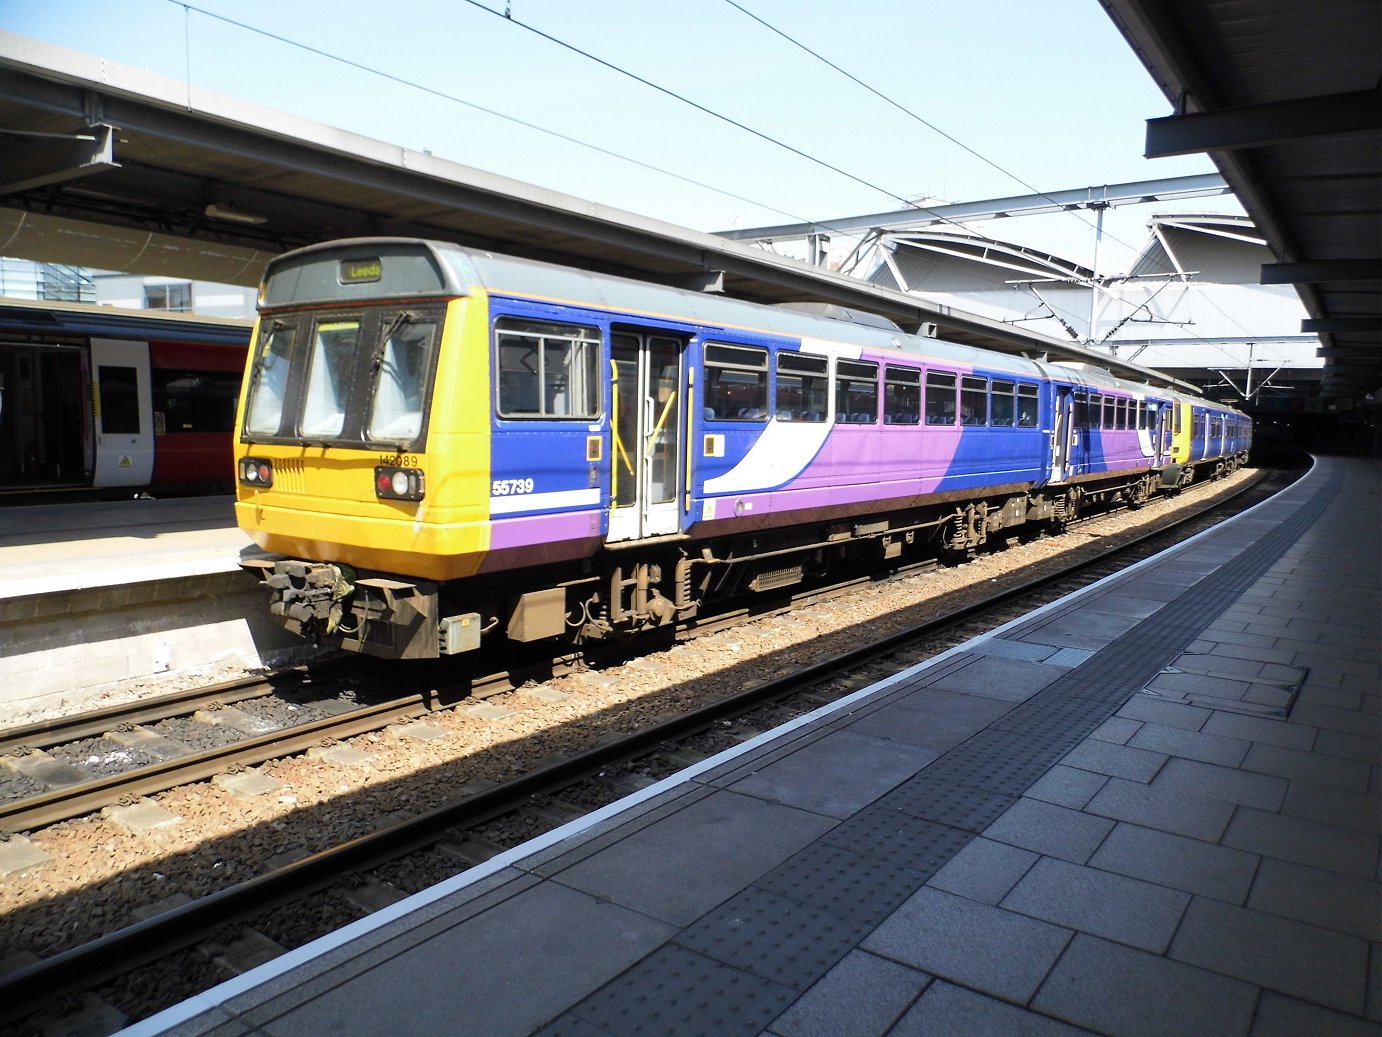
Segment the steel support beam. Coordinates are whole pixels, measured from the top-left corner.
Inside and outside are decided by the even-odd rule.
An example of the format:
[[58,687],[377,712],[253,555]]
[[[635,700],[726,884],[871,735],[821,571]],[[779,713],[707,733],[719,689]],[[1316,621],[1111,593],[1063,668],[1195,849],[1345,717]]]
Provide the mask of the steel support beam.
[[119,168],[113,157],[114,131],[110,125],[94,125],[85,132],[71,136],[0,131],[0,188],[0,197],[83,177],[106,170]]
[[1376,89],[1235,108],[1178,115],[1148,120],[1145,157],[1152,158],[1254,147],[1310,137],[1344,134],[1382,129],[1382,96]]
[[1302,333],[1324,334],[1382,333],[1382,317],[1339,317],[1324,319],[1304,319],[1301,326]]
[[1266,264],[1261,267],[1260,284],[1271,285],[1351,281],[1382,280],[1382,259],[1346,259]]
[[789,240],[819,233],[847,234],[918,228],[939,223],[963,223],[1012,216],[1023,216],[1084,209],[1096,205],[1114,206],[1222,195],[1230,191],[1220,174],[1210,173],[1089,187],[966,202],[941,204],[823,221],[720,231],[717,236],[730,240]]

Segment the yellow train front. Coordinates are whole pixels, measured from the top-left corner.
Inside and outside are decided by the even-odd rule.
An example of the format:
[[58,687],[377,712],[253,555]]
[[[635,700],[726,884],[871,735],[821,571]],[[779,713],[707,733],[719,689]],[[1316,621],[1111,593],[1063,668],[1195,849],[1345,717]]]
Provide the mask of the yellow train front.
[[[380,239],[306,248],[272,262],[261,290],[259,324],[247,368],[239,415],[237,522],[259,546],[288,559],[253,564],[272,591],[271,609],[294,633],[337,640],[347,649],[394,658],[429,657],[478,647],[481,621],[478,611],[442,617],[437,585],[478,575],[490,551],[490,328],[486,295],[466,269],[465,255],[410,241]],[[583,460],[587,449],[582,426],[572,447]],[[432,407],[435,385],[445,386],[445,406]],[[563,437],[548,441],[553,461]],[[567,553],[580,553],[580,543],[566,542]]]
[[1183,488],[1198,479],[1217,478],[1236,470],[1247,462],[1252,440],[1252,421],[1248,416],[1231,407],[1201,398],[1177,394],[1171,406],[1170,445],[1170,462],[1163,471],[1163,485],[1173,489]]

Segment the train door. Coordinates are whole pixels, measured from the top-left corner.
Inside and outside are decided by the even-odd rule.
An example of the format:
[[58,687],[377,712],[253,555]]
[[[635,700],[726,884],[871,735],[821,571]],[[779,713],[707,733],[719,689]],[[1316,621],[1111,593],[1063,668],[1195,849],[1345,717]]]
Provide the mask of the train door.
[[679,480],[684,467],[685,446],[681,435],[684,404],[682,395],[684,344],[681,340],[652,332],[616,331],[612,336],[611,502],[608,540],[619,541],[677,533],[680,528]]
[[1057,483],[1065,482],[1081,472],[1086,459],[1086,453],[1082,448],[1082,428],[1087,410],[1084,392],[1077,394],[1071,387],[1057,386],[1055,424],[1052,436],[1052,468],[1051,481]]
[[1171,409],[1174,404],[1161,404],[1156,407],[1151,430],[1151,435],[1154,454],[1154,466],[1159,469],[1167,463],[1171,439]]
[[88,435],[86,378],[84,349],[77,345],[0,343],[0,489],[19,489],[85,485],[90,471],[91,442]]
[[154,437],[149,367],[148,343],[93,339],[91,344],[96,446],[96,485],[103,487],[142,486],[151,482],[154,456]]
[[1052,434],[1052,457],[1050,481],[1056,483],[1063,483],[1069,476],[1069,456],[1072,439],[1073,397],[1069,389],[1065,387],[1058,387],[1055,403],[1054,428]]

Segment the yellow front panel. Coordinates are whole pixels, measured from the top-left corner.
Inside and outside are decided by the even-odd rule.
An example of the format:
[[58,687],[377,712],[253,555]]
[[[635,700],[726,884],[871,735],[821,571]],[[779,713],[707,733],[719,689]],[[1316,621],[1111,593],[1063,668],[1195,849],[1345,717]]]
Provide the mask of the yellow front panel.
[[[473,296],[449,302],[434,377],[425,454],[289,444],[237,444],[237,459],[248,454],[273,461],[274,485],[264,491],[240,485],[236,507],[238,525],[264,550],[299,558],[346,563],[364,569],[441,580],[460,578],[475,573],[489,549],[490,423],[488,307],[486,297],[477,290]],[[378,464],[422,469],[425,479],[425,497],[418,502],[377,499],[374,490],[374,469]]]
[[1172,440],[1171,455],[1172,462],[1178,464],[1186,464],[1190,457],[1192,417],[1190,404],[1179,400],[1173,404],[1175,411],[1175,429]]

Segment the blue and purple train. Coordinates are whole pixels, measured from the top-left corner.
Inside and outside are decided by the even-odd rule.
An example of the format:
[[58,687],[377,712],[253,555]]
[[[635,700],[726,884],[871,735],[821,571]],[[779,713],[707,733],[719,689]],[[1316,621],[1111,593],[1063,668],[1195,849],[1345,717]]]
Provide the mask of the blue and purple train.
[[1247,458],[1251,421],[1234,409],[1080,365],[1054,365],[907,334],[881,321],[863,323],[712,296],[420,240],[378,238],[329,242],[282,255],[268,267],[237,419],[238,522],[261,547],[282,557],[250,566],[270,588],[272,612],[302,636],[389,658],[424,658],[473,650],[489,639],[603,638],[689,619],[713,599],[793,585],[850,558],[894,559],[916,552],[962,553],[1027,529],[1062,525],[1090,502],[1121,499],[1136,507],[1153,494],[1235,468]]

